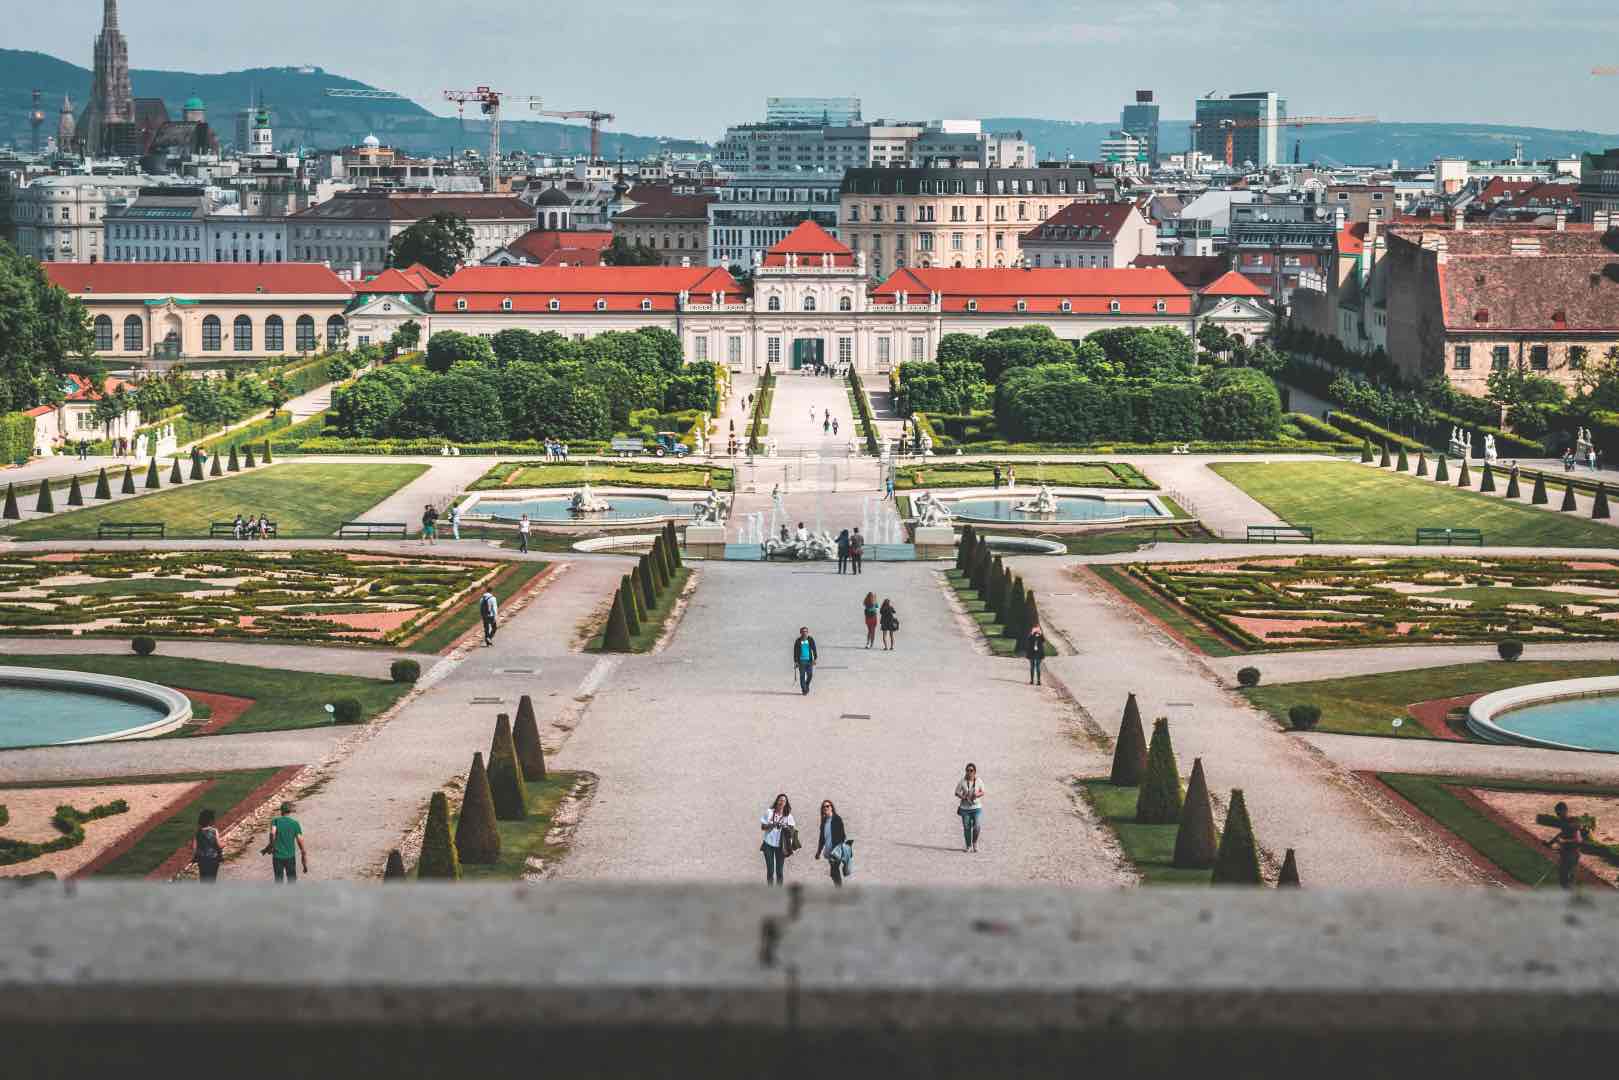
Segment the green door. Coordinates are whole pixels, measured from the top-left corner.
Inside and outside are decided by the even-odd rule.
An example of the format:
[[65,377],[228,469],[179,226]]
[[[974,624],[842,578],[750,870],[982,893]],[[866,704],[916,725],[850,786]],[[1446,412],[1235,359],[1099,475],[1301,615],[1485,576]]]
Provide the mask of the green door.
[[821,364],[824,359],[824,343],[822,339],[794,339],[792,353],[792,370],[798,370],[805,367],[812,367]]

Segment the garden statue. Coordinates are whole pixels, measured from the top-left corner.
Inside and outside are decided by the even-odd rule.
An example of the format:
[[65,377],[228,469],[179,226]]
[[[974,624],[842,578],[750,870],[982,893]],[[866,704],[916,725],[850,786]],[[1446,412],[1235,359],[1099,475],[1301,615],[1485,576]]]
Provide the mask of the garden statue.
[[765,560],[770,560],[779,557],[802,561],[828,560],[836,557],[837,543],[830,533],[823,530],[819,533],[809,534],[802,541],[791,537],[765,539],[761,546]]
[[693,509],[693,521],[697,524],[721,524],[730,511],[732,497],[720,495],[717,491],[710,489],[705,499],[694,504]]
[[571,513],[577,514],[598,513],[612,510],[612,506],[595,495],[587,481],[580,490],[574,492],[570,500],[569,507]]
[[926,431],[922,431],[920,438],[920,450],[923,456],[931,456],[933,452],[933,440],[931,434]]
[[1496,462],[1498,457],[1494,434],[1485,434],[1484,452],[1485,460],[1490,463]]
[[1054,515],[1057,511],[1056,501],[1047,484],[1042,482],[1034,498],[1028,501],[1016,504],[1013,508],[1014,512],[1035,515]]
[[952,524],[952,516],[941,500],[930,492],[925,491],[913,499],[912,504],[916,512],[917,524],[922,527],[941,526],[948,526]]

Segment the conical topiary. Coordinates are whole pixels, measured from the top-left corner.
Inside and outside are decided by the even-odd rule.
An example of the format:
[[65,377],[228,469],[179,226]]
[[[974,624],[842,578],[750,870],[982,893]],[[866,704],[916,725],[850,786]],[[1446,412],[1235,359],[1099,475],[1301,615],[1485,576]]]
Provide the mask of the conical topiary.
[[1447,483],[1449,480],[1449,474],[1445,455],[1440,455],[1434,475],[1434,481],[1441,483]]
[[262,457],[262,462],[265,464],[273,463],[271,444],[269,439],[265,439]]
[[1213,866],[1217,850],[1217,839],[1210,798],[1200,757],[1194,763],[1179,821],[1172,864],[1175,868],[1192,869],[1207,869]]
[[35,513],[52,513],[55,509],[49,478],[40,481],[37,495]]
[[1154,730],[1148,750],[1147,766],[1140,783],[1135,821],[1141,824],[1177,824],[1183,807],[1179,775],[1170,738],[1167,718],[1157,718],[1154,723]]
[[169,480],[170,485],[179,485],[184,481],[179,459],[175,457],[172,462]]
[[1410,470],[1410,464],[1406,448],[1402,444],[1398,451],[1396,466],[1397,471],[1406,472]]
[[475,752],[455,833],[455,846],[463,864],[488,865],[498,861],[501,846],[497,826],[492,794],[481,752]]
[[1388,468],[1391,462],[1388,444],[1384,442],[1381,448],[1381,453],[1378,464],[1379,468]]
[[971,583],[974,589],[982,599],[987,590],[993,557],[987,542],[976,545],[976,552],[971,571]]
[[527,800],[525,779],[518,761],[508,714],[500,713],[497,717],[489,758],[488,777],[497,820],[506,821],[525,820],[527,816]]
[[456,844],[451,834],[447,796],[441,791],[434,793],[431,799],[423,840],[423,845],[417,866],[417,879],[461,879],[461,867]]
[[1415,475],[1419,477],[1428,477],[1429,471],[1425,451],[1419,450],[1419,455],[1415,471]]
[[7,520],[20,520],[20,509],[17,502],[14,485],[13,483],[8,483],[3,508],[0,512],[0,518]]
[[407,880],[407,874],[401,852],[396,848],[389,851],[386,863],[383,878],[385,882]]
[[1457,486],[1461,488],[1471,488],[1471,480],[1469,470],[1469,464],[1466,458],[1462,458],[1460,465]]
[[636,616],[636,621],[643,626],[648,622],[649,614],[645,604],[638,571],[633,568],[627,576],[630,584],[629,597]]
[[1548,505],[1549,499],[1545,483],[1544,474],[1537,472],[1530,500],[1532,505]]
[[150,460],[144,486],[148,490],[157,489],[161,487],[161,483],[158,468],[157,459],[154,457]]
[[121,486],[121,494],[135,494],[137,489],[133,478],[132,467],[126,463],[126,469]]
[[637,604],[634,597],[635,587],[629,574],[624,574],[621,579],[621,585],[615,601],[624,607],[628,633],[633,636],[639,634],[641,625]]
[[67,501],[68,506],[84,506],[84,500],[78,476],[75,473],[70,480],[70,488]]
[[236,472],[240,471],[240,463],[236,447],[233,443],[230,449],[228,462],[226,467],[228,472]]
[[546,767],[543,748],[537,726],[537,719],[530,695],[525,694],[520,697],[514,729],[514,741],[520,766],[526,779],[534,782],[546,779]]
[[102,467],[99,472],[94,498],[98,500],[110,500],[112,496],[110,489],[110,481],[105,467]]
[[631,652],[630,631],[625,613],[626,599],[620,591],[615,594],[609,611],[603,639],[603,650],[611,652]]
[[1211,877],[1211,884],[1263,885],[1256,843],[1242,790],[1234,789],[1231,794],[1226,821]]
[[1509,499],[1519,499],[1521,495],[1519,472],[1518,466],[1514,465],[1509,472],[1508,482],[1505,493],[1505,497]]
[[1591,514],[1592,519],[1606,519],[1610,517],[1610,511],[1607,493],[1604,484],[1599,482]]
[[219,477],[223,475],[222,464],[222,459],[216,451],[212,456],[209,472],[210,477]]
[[680,535],[673,522],[666,522],[666,529],[668,537],[670,555],[676,570],[683,568],[683,559],[681,553]]
[[1110,783],[1116,786],[1133,787],[1140,784],[1145,773],[1148,757],[1148,749],[1136,696],[1131,692],[1124,707],[1120,730],[1116,743],[1110,778]]
[[[1023,632],[1025,639],[1030,630],[1037,625],[1041,625],[1039,612],[1035,594],[1030,590],[1025,593],[1026,602],[1025,609],[1025,623]],[[1027,654],[1026,640],[1019,643],[1025,647],[1019,650]]]
[[1297,866],[1296,857],[1294,849],[1288,847],[1280,872],[1277,883],[1278,888],[1292,887],[1296,888],[1301,887]]
[[257,466],[251,444],[247,444],[245,448],[243,463],[245,468],[253,468]]
[[1371,442],[1369,438],[1364,438],[1360,459],[1362,463],[1369,463],[1374,460],[1374,456]]
[[987,609],[998,617],[1002,600],[1001,596],[1005,582],[1002,561],[998,555],[992,559],[989,571],[986,577],[986,587],[983,595]]
[[1571,512],[1577,509],[1573,482],[1565,482],[1564,489],[1564,496],[1561,504],[1559,508],[1560,512]]
[[205,473],[203,463],[203,455],[194,452],[191,459],[191,466],[189,474],[189,479],[193,481],[197,481],[205,479]]
[[663,539],[661,535],[655,539],[650,555],[649,562],[653,577],[655,588],[660,595],[670,585],[666,558],[663,548]]
[[1483,468],[1481,483],[1479,489],[1481,493],[1495,493],[1496,486],[1492,467],[1487,461]]
[[959,543],[955,562],[955,566],[958,572],[965,572],[972,553],[975,531],[971,524],[964,526]]
[[1004,635],[1020,643],[1026,634],[1028,626],[1026,613],[1027,593],[1021,577],[1014,578],[1009,607],[1009,617],[1004,626]]
[[1009,568],[1003,563],[1002,567],[999,594],[1000,602],[996,611],[997,621],[1004,629],[1014,620],[1013,604],[1013,597],[1014,579]]
[[657,592],[648,556],[642,555],[639,560],[636,571],[643,604],[650,611],[656,607],[657,599]]

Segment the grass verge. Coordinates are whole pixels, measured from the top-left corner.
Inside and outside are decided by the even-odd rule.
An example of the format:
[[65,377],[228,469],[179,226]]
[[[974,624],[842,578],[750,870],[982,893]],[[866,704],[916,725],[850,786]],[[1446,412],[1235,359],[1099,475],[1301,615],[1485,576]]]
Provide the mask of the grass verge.
[[[971,619],[981,628],[993,653],[998,656],[1019,656],[1019,642],[1014,638],[1006,635],[1005,628],[990,609],[988,603],[972,585],[967,576],[959,571],[953,569],[946,571],[946,578]],[[1049,657],[1059,653],[1049,637],[1045,646],[1045,655]]]
[[[440,653],[449,648],[481,621],[477,600],[479,594],[471,597],[427,628],[418,636],[402,646],[416,652]],[[504,607],[513,596],[544,573],[550,564],[545,562],[520,562],[512,564],[496,578],[490,587],[500,607]]]
[[500,857],[493,865],[462,864],[463,881],[519,881],[527,871],[528,859],[537,857],[546,866],[554,865],[566,852],[566,845],[546,842],[556,809],[572,790],[582,774],[574,772],[552,772],[544,780],[527,782],[528,817],[524,820],[496,822],[501,844]]
[[[656,604],[648,611],[646,619],[641,622],[639,631],[630,636],[631,653],[643,653],[649,651],[659,639],[691,575],[690,569],[681,566],[676,571],[669,585],[658,598]],[[602,627],[596,632],[586,649],[591,652],[602,652],[606,623],[604,618]]]
[[1108,462],[1018,463],[983,461],[981,462],[934,464],[921,467],[923,482],[918,486],[911,470],[902,471],[896,479],[896,489],[908,489],[916,487],[991,487],[994,483],[994,468],[998,464],[1004,484],[1009,467],[1022,466],[1021,482],[1027,487],[1042,482],[1066,486],[1120,489],[1155,490],[1157,486],[1129,464]]
[[705,478],[712,476],[714,488],[721,491],[733,491],[733,470],[691,463],[618,463],[584,462],[554,463],[517,461],[497,463],[467,490],[485,490],[511,488],[576,486],[587,481],[597,485],[629,487],[705,489]]
[[1164,625],[1207,656],[1227,656],[1236,655],[1243,651],[1216,633],[1205,623],[1188,615],[1180,607],[1165,600],[1150,588],[1134,578],[1125,570],[1111,566],[1091,566],[1092,572],[1154,619]]
[[1178,825],[1146,825],[1135,823],[1138,788],[1115,786],[1105,779],[1077,780],[1079,789],[1101,819],[1115,834],[1126,857],[1147,885],[1208,885],[1212,872],[1207,869],[1177,869],[1172,864]]

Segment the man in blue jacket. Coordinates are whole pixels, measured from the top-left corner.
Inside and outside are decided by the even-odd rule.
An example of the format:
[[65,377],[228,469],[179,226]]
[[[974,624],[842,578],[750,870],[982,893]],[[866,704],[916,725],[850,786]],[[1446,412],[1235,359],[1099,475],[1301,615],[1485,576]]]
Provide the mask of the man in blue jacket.
[[801,627],[798,638],[794,641],[792,649],[793,661],[797,669],[802,693],[807,695],[813,675],[813,667],[818,657],[815,640],[809,633],[807,627]]

